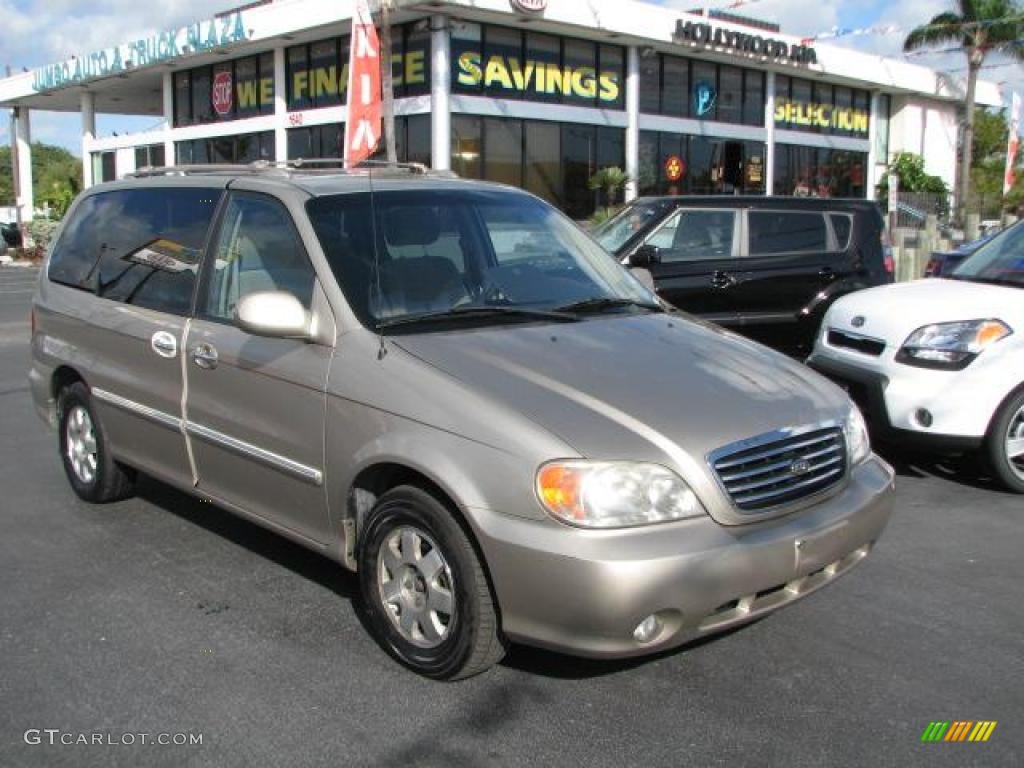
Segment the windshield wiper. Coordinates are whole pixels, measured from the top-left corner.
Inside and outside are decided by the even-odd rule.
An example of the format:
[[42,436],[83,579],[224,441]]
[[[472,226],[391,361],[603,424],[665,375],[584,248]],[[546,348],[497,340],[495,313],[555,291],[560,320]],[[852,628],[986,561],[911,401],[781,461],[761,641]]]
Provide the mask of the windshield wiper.
[[384,320],[377,323],[378,330],[400,326],[458,319],[470,319],[505,316],[551,320],[562,322],[571,322],[577,319],[574,315],[560,310],[547,310],[510,306],[475,306],[467,305],[446,310],[408,315]]
[[662,306],[658,304],[639,300],[615,297],[595,297],[556,307],[554,311],[568,313],[600,312],[609,309],[615,309],[633,307],[660,312],[664,311]]

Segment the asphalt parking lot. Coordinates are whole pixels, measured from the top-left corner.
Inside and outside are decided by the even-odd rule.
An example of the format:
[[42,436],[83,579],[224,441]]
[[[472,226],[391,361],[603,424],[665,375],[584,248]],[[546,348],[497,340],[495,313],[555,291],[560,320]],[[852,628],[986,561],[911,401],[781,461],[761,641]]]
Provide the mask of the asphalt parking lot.
[[[154,482],[143,482],[138,499],[96,508],[76,500],[65,480],[51,435],[34,415],[27,388],[28,312],[34,271],[0,265],[0,766],[183,765],[645,766],[1020,765],[1024,747],[1024,499],[1002,492],[969,464],[950,466],[886,451],[899,470],[897,512],[875,552],[861,567],[826,590],[749,627],[657,658],[623,663],[588,662],[517,647],[496,670],[457,685],[428,682],[400,668],[379,650],[362,626],[354,600],[356,581],[333,564],[237,518]],[[202,734],[202,745],[115,744],[48,744],[45,728],[71,734]],[[920,743],[921,734],[932,720],[998,721],[987,743]],[[41,744],[25,743],[29,731],[39,730]]]

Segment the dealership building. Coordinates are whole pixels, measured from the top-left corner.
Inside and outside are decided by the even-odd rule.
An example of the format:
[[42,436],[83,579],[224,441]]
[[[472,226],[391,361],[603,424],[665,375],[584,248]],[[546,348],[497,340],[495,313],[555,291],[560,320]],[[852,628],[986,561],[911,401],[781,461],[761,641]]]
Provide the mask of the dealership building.
[[[630,0],[394,0],[391,20],[398,159],[519,186],[549,200],[576,218],[587,217],[599,202],[587,181],[600,168],[619,166],[629,172],[628,194],[761,194],[871,197],[895,152],[923,154],[928,172],[955,183],[963,83],[928,68],[783,34],[776,26],[718,11],[683,12]],[[254,3],[178,29],[171,29],[0,80],[0,106],[13,108],[12,135],[19,148],[20,203],[26,219],[32,215],[31,118],[33,110],[80,112],[85,185],[113,179],[145,166],[292,160],[339,156],[346,116],[350,24],[354,3],[337,0],[277,0]],[[97,136],[97,113],[153,116],[154,129],[129,135]],[[998,86],[979,82],[977,104],[1002,107]]]

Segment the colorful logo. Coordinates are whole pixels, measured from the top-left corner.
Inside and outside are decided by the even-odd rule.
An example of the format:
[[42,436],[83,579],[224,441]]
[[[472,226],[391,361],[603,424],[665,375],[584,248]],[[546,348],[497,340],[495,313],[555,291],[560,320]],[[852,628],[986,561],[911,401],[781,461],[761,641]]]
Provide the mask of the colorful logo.
[[697,117],[703,117],[710,113],[714,106],[716,98],[716,90],[712,84],[705,82],[698,82],[695,87],[694,96],[694,106]]
[[931,721],[921,737],[921,742],[960,742],[964,741],[977,742],[987,742],[998,722],[996,721]]
[[679,157],[673,154],[665,161],[665,170],[666,178],[671,182],[676,182],[680,180],[685,173],[685,162]]

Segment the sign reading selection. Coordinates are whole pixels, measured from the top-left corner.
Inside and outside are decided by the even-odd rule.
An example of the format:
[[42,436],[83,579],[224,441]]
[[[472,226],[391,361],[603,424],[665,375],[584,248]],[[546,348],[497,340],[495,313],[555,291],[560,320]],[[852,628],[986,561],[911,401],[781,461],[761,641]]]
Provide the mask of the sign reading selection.
[[35,69],[33,73],[33,90],[46,91],[122,72],[128,68],[143,67],[175,58],[187,53],[191,54],[214,50],[223,46],[245,41],[248,37],[241,12],[237,12],[172,30],[59,63]]

